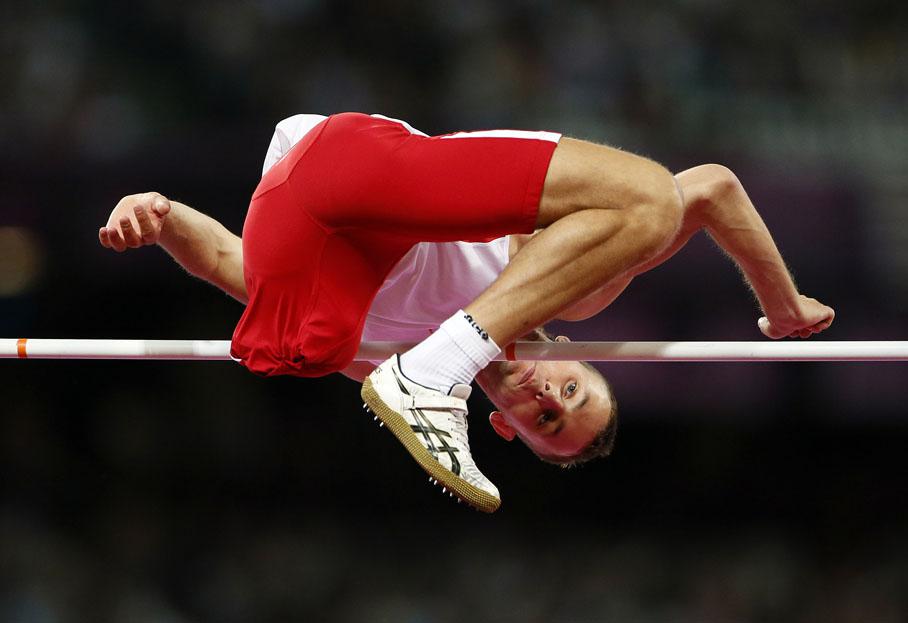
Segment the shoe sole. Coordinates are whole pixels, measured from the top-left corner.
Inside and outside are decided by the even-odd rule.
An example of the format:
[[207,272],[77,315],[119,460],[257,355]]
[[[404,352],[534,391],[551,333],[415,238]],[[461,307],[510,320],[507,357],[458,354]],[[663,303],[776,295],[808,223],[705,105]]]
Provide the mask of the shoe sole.
[[360,395],[368,407],[395,436],[410,454],[425,471],[446,489],[478,510],[487,513],[494,513],[500,506],[500,500],[466,481],[441,465],[421,443],[404,418],[391,408],[387,406],[373,387],[370,379],[366,377]]

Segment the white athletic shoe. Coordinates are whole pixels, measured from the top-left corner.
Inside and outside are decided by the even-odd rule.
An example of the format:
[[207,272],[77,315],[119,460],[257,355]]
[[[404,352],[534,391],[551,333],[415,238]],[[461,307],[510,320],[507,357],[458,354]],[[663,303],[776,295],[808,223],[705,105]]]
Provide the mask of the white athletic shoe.
[[371,373],[365,380],[361,393],[366,409],[374,412],[375,418],[388,427],[413,457],[430,476],[429,481],[442,487],[442,491],[465,501],[479,510],[490,513],[498,509],[501,503],[499,491],[477,468],[470,453],[467,432],[467,399],[472,391],[469,385],[455,384],[448,395],[413,382],[400,371],[399,356],[394,355]]

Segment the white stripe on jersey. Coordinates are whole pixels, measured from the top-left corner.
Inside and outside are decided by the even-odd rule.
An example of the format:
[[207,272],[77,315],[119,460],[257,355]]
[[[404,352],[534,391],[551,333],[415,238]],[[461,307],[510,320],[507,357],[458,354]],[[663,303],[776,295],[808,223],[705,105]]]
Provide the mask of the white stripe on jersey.
[[543,131],[502,130],[486,130],[488,131],[464,132],[459,132],[438,137],[444,139],[477,138],[512,138],[542,140],[558,143],[562,135],[560,133]]

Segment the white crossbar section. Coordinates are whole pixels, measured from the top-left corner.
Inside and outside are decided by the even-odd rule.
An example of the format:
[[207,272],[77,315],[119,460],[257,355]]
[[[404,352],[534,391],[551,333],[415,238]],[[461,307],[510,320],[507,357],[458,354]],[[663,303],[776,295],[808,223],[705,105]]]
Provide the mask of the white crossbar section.
[[[507,348],[497,359],[540,360],[642,361],[908,361],[908,341],[791,341],[732,342],[519,342]],[[43,359],[229,360],[229,341],[183,340],[83,340],[59,339],[0,339],[0,358]],[[395,352],[403,352],[414,344],[397,342],[373,342],[362,344],[356,357],[357,361],[382,361]]]

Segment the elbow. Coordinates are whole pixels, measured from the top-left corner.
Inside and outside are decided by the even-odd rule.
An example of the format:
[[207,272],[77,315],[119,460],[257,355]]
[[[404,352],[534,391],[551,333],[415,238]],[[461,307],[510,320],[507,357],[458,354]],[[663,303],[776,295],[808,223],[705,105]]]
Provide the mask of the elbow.
[[197,275],[201,278],[217,287],[243,304],[248,304],[248,293],[246,287],[243,270],[242,253],[237,254],[235,247],[230,247],[226,252],[222,251],[217,254],[214,264],[206,276]]
[[738,193],[743,192],[743,188],[739,180],[733,171],[727,167],[719,164],[707,164],[702,166],[705,170],[707,182],[706,194],[714,204]]

